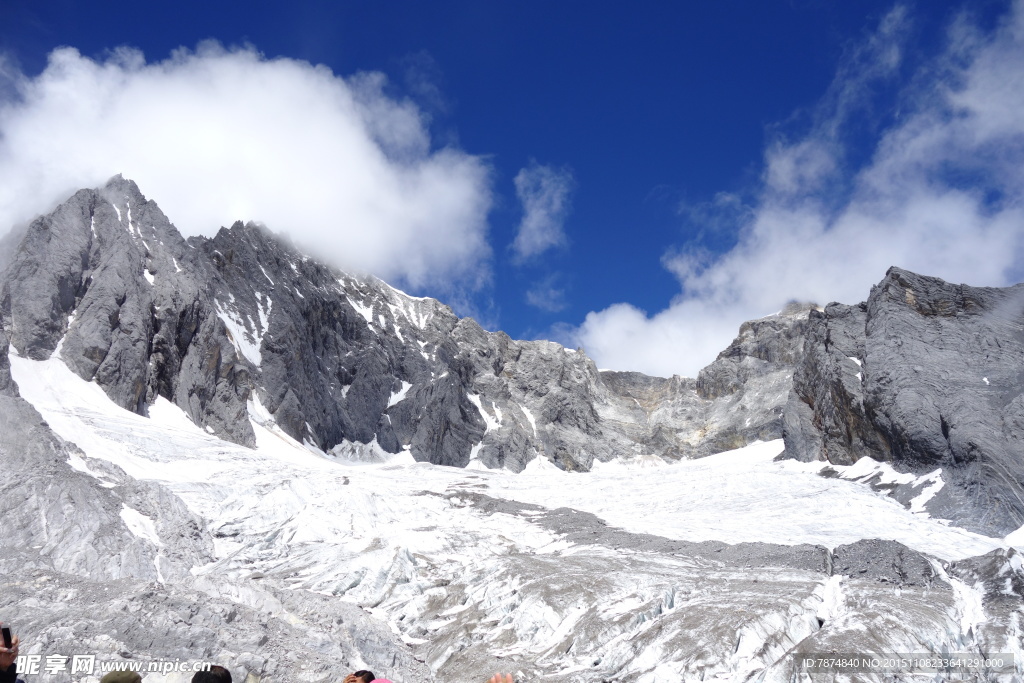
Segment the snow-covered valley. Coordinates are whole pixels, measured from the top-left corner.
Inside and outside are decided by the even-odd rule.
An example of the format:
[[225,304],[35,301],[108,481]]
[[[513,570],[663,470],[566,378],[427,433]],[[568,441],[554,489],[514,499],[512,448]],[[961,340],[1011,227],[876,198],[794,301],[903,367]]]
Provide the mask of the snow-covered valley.
[[[226,442],[197,427],[175,406],[159,398],[146,418],[115,406],[99,387],[76,376],[58,359],[31,361],[11,351],[11,373],[21,392],[59,436],[81,449],[67,464],[116,496],[131,480],[155,485],[181,500],[213,541],[208,557],[179,572],[184,522],[170,506],[139,509],[124,501],[120,514],[151,570],[133,578],[186,585],[189,589],[255,610],[265,620],[295,620],[310,600],[358,606],[388,628],[439,680],[474,681],[497,669],[518,671],[522,680],[578,681],[791,680],[794,652],[979,652],[1017,652],[1019,664],[1022,609],[1011,579],[1019,586],[1024,570],[1010,540],[975,535],[895,501],[876,485],[898,476],[888,466],[865,460],[822,476],[825,464],[773,459],[783,449],[779,440],[674,465],[650,457],[612,463],[585,474],[564,472],[538,459],[524,472],[432,466],[401,454],[382,464],[341,460],[292,440],[250,401],[255,450]],[[877,566],[832,567],[849,547],[864,539],[894,540],[907,548],[899,580],[877,576]],[[1004,563],[1011,604],[986,594],[984,585],[964,583],[950,563],[992,552]],[[64,538],[65,548],[43,550],[66,557],[88,557],[87,539]],[[222,650],[214,654],[250,671],[256,653]],[[418,680],[400,666],[387,674],[396,681]],[[882,573],[893,570],[884,551],[876,553]],[[334,680],[339,670],[309,680]],[[150,656],[167,655],[153,642]]]
[[[482,681],[496,671],[513,671],[519,683],[833,680],[833,671],[808,676],[798,661],[813,654],[1003,654],[1014,663],[978,675],[1002,682],[1021,678],[1024,623],[1024,405],[1019,368],[1023,288],[971,288],[892,268],[861,305],[791,303],[778,313],[741,324],[735,340],[693,379],[600,370],[584,351],[489,331],[434,299],[411,297],[375,278],[348,274],[316,261],[259,225],[237,223],[211,238],[185,238],[132,181],[115,176],[102,188],[83,190],[28,226],[0,265],[0,539],[0,615],[21,634],[25,656],[93,654],[103,662],[205,661],[225,664],[246,683],[329,682],[364,667],[399,683]],[[920,680],[907,666],[898,673],[846,672],[835,680]],[[99,676],[55,672],[40,679],[95,683]],[[184,683],[190,674],[174,670],[146,681]]]

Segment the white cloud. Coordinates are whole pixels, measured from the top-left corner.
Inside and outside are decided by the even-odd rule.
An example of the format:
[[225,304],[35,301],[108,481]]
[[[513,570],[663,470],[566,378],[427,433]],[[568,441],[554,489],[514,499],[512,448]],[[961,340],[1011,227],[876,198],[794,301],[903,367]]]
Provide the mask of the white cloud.
[[454,149],[433,149],[423,116],[414,104],[384,95],[385,77],[374,72],[342,79],[325,67],[290,59],[267,59],[251,48],[227,50],[215,43],[203,43],[193,52],[182,48],[162,62],[147,63],[140,52],[122,48],[101,63],[84,57],[71,47],[54,50],[45,71],[34,79],[14,74],[16,96],[0,99],[0,233],[50,208],[77,188],[98,186],[117,172],[136,181],[185,234],[208,234],[239,219],[259,221],[290,236],[314,254],[345,267],[367,271],[408,286],[478,284],[488,268],[487,217],[491,204],[490,171],[481,159]]
[[516,259],[522,261],[536,256],[553,247],[564,245],[566,241],[563,225],[569,210],[569,198],[573,185],[572,172],[533,163],[529,167],[521,169],[514,179],[517,195],[522,205],[524,214],[512,247]]
[[881,118],[870,110],[875,83],[894,85],[904,48],[906,13],[899,7],[887,16],[877,32],[849,55],[819,107],[809,131],[793,140],[776,139],[766,150],[764,175],[748,218],[738,227],[739,241],[730,251],[713,257],[699,248],[666,254],[665,266],[679,278],[682,293],[666,309],[651,316],[625,303],[589,314],[569,341],[582,344],[601,367],[693,376],[730,342],[741,321],[775,312],[789,300],[862,302],[891,265],[974,285],[1005,285],[1024,278],[1024,11],[1019,1],[1000,28],[984,36],[962,19],[953,24],[946,52],[920,67],[899,92],[900,114],[874,136],[866,162],[852,168],[857,136],[846,132],[867,118]]
[[526,293],[526,300],[528,304],[542,310],[553,313],[564,310],[567,306],[565,290],[557,286],[559,279],[557,275],[551,275],[535,283]]

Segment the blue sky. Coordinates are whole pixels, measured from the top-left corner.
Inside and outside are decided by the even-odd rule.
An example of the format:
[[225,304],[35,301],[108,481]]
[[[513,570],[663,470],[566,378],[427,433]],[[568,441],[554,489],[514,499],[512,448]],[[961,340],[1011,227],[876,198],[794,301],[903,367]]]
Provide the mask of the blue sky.
[[284,8],[280,3],[83,3],[4,0],[0,7],[0,154],[0,219],[25,221],[77,185],[94,185],[117,171],[135,179],[185,233],[207,233],[236,218],[259,220],[291,234],[319,256],[351,268],[365,268],[415,293],[433,295],[515,337],[549,337],[584,346],[601,367],[693,375],[726,345],[744,319],[772,313],[790,299],[860,301],[891,264],[973,284],[1002,285],[1020,278],[1023,123],[1014,122],[1024,70],[1020,8],[1008,2],[738,1],[670,3],[494,2],[321,2]]

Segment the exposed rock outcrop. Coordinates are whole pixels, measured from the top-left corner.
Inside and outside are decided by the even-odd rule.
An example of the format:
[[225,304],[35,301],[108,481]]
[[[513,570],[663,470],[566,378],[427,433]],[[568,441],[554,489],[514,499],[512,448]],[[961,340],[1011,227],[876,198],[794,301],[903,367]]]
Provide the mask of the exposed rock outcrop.
[[941,467],[945,484],[927,503],[926,510],[966,528],[999,537],[1024,525],[1024,386],[1021,359],[1024,355],[1024,285],[1001,289],[955,285],[892,267],[865,303],[854,306],[830,304],[823,313],[811,312],[802,360],[795,373],[793,390],[786,408],[786,455],[805,461],[819,459],[846,466],[865,456],[893,463],[899,470],[923,474]]
[[931,587],[934,583],[939,588],[945,587],[938,579],[935,569],[927,557],[895,541],[875,539],[865,539],[855,543],[836,547],[831,554],[831,574],[841,575],[888,583],[897,586],[912,586]]
[[254,443],[249,419],[272,419],[293,438],[348,458],[376,458],[405,451],[420,461],[462,467],[472,462],[519,471],[540,455],[564,470],[589,470],[593,462],[652,455],[669,459],[705,455],[781,435],[781,413],[807,311],[797,308],[744,325],[735,343],[696,380],[651,378],[633,373],[600,373],[584,353],[548,341],[514,341],[502,332],[488,332],[434,299],[411,297],[374,278],[341,273],[306,256],[259,225],[238,223],[207,238],[183,239],[153,201],[147,200],[132,182],[116,176],[103,189],[82,191],[28,227],[0,281],[0,320],[15,349],[28,358],[45,359],[56,352],[80,377],[97,382],[118,405],[141,414],[161,395],[182,408],[195,423],[239,444]]
[[746,322],[741,325],[739,334],[729,347],[720,353],[714,362],[700,371],[696,381],[697,392],[702,398],[711,400],[746,390],[751,383],[765,376],[777,373],[790,374],[800,359],[809,312],[818,308],[813,304],[791,303],[776,315]]
[[17,388],[12,380],[8,356],[9,352],[9,342],[1,327],[0,330],[0,395],[17,396]]
[[156,205],[144,198],[133,182],[117,177],[100,190],[81,190],[50,214],[32,222],[0,281],[0,318],[13,346],[24,356],[42,360],[57,352],[80,377],[96,381],[119,406],[144,414],[147,406],[160,394],[182,407],[194,421],[240,443],[252,443],[252,431],[244,412],[250,388],[247,368],[239,361],[215,310],[213,292],[206,262],[185,242]]

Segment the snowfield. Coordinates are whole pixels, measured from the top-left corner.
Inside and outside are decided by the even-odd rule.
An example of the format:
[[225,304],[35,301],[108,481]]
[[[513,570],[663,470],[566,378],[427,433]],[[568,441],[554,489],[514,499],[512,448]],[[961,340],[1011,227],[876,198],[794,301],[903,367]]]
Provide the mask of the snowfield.
[[[526,680],[577,681],[679,681],[700,675],[709,680],[789,680],[787,653],[827,645],[833,637],[855,650],[917,652],[978,648],[987,615],[983,589],[946,576],[941,587],[890,585],[816,571],[808,544],[832,549],[864,539],[893,540],[939,561],[952,562],[1000,550],[1021,565],[1009,543],[1024,551],[1024,531],[1002,539],[983,537],[929,517],[919,503],[908,508],[863,483],[864,479],[906,477],[868,459],[826,478],[822,464],[774,459],[783,450],[781,439],[670,466],[655,458],[601,465],[589,474],[567,473],[537,461],[520,474],[479,468],[467,470],[416,463],[407,452],[381,463],[345,461],[300,444],[283,433],[256,401],[249,406],[258,447],[250,449],[220,440],[195,426],[179,408],[160,398],[145,418],[115,406],[98,386],[78,378],[57,358],[33,362],[12,352],[8,358],[20,391],[56,433],[82,450],[68,463],[106,489],[117,483],[103,462],[117,466],[129,478],[163,485],[201,519],[216,540],[215,562],[191,568],[197,582],[223,597],[244,601],[245,586],[266,583],[323,594],[361,606],[383,622],[444,681],[480,681],[499,667],[521,671]],[[130,531],[153,552],[159,576],[163,526],[127,505],[120,515]],[[1019,641],[1024,614],[1018,605],[993,628],[985,647],[1006,651]],[[792,545],[793,556],[775,560],[776,551],[716,549],[703,543]],[[922,497],[942,486],[937,477],[922,482]],[[396,404],[408,389],[405,385],[391,400]],[[487,421],[502,419],[480,408]]]

